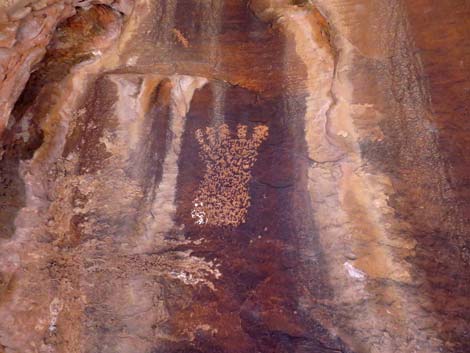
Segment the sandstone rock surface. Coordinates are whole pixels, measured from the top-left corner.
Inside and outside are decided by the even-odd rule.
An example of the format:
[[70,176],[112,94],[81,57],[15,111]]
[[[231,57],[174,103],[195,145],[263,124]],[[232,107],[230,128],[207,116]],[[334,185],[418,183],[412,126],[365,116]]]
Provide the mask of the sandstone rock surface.
[[468,21],[470,9],[466,1],[264,0],[11,0],[0,4],[0,353],[353,353],[430,352],[465,353],[470,351],[470,143],[469,139],[470,41]]

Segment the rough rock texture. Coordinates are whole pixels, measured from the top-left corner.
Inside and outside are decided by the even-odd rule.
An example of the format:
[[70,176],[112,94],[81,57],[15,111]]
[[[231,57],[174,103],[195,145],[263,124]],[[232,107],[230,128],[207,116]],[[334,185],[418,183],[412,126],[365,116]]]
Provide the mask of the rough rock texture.
[[[14,105],[30,77],[30,73],[43,58],[46,52],[46,48],[50,41],[58,24],[76,13],[77,8],[88,8],[91,3],[107,4],[124,14],[129,14],[132,6],[130,0],[105,0],[101,1],[43,0],[34,1],[28,0],[9,1],[4,4],[0,3],[0,87],[0,135],[8,123],[11,111]],[[79,47],[68,47],[69,53],[61,52],[60,65],[67,65],[72,66],[80,61],[71,61],[70,55],[77,57],[82,53]],[[95,42],[89,44],[92,51],[97,51],[104,48],[106,41],[102,42],[102,38],[98,34]],[[86,37],[78,39],[81,34],[80,27],[73,27],[70,31],[75,33],[70,35],[72,42],[75,35],[77,42],[86,41]],[[91,30],[90,26],[98,22],[98,26],[102,25],[99,18],[89,20],[89,28],[83,28],[87,33]],[[119,31],[109,29],[108,36],[117,35]]]
[[189,353],[470,352],[470,234],[469,48],[468,21],[470,9],[466,1],[262,0],[120,0],[116,1],[22,0],[1,3],[0,7],[0,353]]

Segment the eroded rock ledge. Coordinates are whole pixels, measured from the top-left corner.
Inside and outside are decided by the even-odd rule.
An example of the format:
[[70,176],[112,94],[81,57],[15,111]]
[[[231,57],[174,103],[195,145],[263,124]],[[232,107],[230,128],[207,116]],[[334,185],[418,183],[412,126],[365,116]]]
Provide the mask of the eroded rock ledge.
[[[43,1],[6,2],[0,17],[0,352],[173,353],[468,352],[470,304],[468,196],[469,154],[466,119],[469,66],[465,59],[465,20],[470,14],[462,2],[402,1],[301,1],[287,0]],[[436,20],[426,23],[421,12]]]

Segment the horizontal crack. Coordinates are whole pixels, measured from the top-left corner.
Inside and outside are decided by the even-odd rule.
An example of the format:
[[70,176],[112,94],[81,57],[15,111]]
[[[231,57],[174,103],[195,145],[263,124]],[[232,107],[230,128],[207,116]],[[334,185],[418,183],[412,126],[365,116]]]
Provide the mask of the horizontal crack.
[[268,186],[272,188],[279,189],[283,189],[288,188],[294,186],[295,183],[293,182],[288,184],[282,185],[275,185],[268,182],[266,182],[256,179],[254,179],[254,181],[260,184]]

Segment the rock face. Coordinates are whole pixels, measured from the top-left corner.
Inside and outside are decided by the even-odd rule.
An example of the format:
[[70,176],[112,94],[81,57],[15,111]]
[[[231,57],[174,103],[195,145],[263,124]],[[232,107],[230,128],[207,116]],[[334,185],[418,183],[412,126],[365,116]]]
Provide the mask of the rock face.
[[165,353],[470,352],[470,216],[469,63],[468,7],[466,1],[260,0],[168,0],[102,1],[41,0],[5,2],[0,13],[0,353]]

